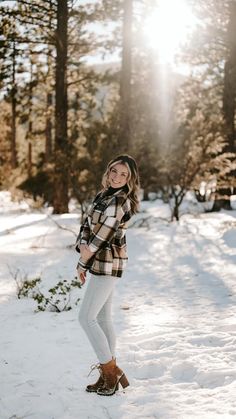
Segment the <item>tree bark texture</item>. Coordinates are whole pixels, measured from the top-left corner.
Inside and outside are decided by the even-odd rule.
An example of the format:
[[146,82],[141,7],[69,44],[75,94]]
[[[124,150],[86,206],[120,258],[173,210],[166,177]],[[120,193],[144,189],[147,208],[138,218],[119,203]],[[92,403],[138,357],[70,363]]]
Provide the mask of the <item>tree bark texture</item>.
[[[45,135],[45,161],[48,162],[51,160],[53,148],[52,141],[53,141],[52,136],[53,123],[52,122],[52,110],[51,112],[53,101],[53,95],[51,89],[51,85],[50,81],[52,72],[53,64],[53,51],[52,47],[48,44],[47,59],[47,73],[46,80],[47,86],[48,92],[47,90],[46,105],[46,112]],[[51,32],[53,31],[52,26],[52,14],[50,14],[49,19],[49,31]],[[52,0],[50,0],[49,3],[49,9],[52,10]]]
[[17,105],[16,96],[16,82],[15,78],[16,70],[16,53],[15,42],[13,42],[12,63],[12,79],[11,100],[11,164],[12,168],[16,168],[17,166],[17,160],[16,141],[16,103]]
[[29,109],[28,118],[28,129],[26,137],[28,142],[28,156],[27,169],[28,177],[32,177],[32,150],[33,130],[33,121],[32,123],[33,118],[32,113],[33,89],[33,64],[31,60],[30,74],[29,93],[29,100],[28,105]]
[[46,117],[45,136],[45,161],[48,162],[49,162],[52,154],[52,122],[51,117],[52,97],[52,93],[47,93],[46,106]]
[[236,3],[233,1],[231,1],[230,6],[230,17],[228,26],[227,37],[227,43],[229,54],[228,59],[225,64],[224,83],[223,105],[223,109],[226,127],[226,131],[228,143],[228,151],[232,152],[236,152],[236,139],[235,122],[236,100],[236,24],[235,26],[236,18]]
[[61,213],[68,212],[68,171],[69,163],[68,159],[69,153],[69,148],[67,134],[67,52],[67,36],[68,14],[68,7],[67,0],[58,0],[57,5],[57,20],[56,43],[56,49],[57,53],[56,60],[56,95],[55,118],[55,147],[54,156],[55,160],[54,183],[54,195],[53,199],[54,213]]

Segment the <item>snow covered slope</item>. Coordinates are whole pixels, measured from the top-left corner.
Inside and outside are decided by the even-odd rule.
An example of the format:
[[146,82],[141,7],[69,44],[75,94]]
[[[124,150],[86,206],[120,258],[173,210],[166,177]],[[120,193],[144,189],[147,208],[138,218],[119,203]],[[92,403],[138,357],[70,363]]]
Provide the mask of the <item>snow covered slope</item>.
[[[76,238],[72,232],[60,229],[56,223],[75,231],[79,231],[79,215],[74,213],[50,217],[45,213],[29,211],[28,205],[11,203],[9,196],[2,193],[0,197],[0,238],[1,260],[0,283],[0,316],[1,322],[0,345],[0,419],[29,419],[146,419],[150,418],[171,419],[223,419],[236,417],[236,319],[235,315],[236,269],[236,211],[182,216],[180,223],[168,223],[165,218],[169,208],[158,201],[143,204],[146,214],[139,214],[138,218],[147,217],[143,227],[133,227],[128,230],[129,262],[125,277],[118,279],[114,303],[114,317],[118,340],[117,356],[120,367],[127,373],[131,386],[109,398],[84,392],[85,386],[96,379],[96,374],[87,377],[91,364],[98,362],[78,322],[79,305],[69,312],[35,312],[36,304],[32,299],[17,299],[15,282],[9,271],[13,273],[17,271],[31,279],[41,275],[44,291],[61,279],[74,279],[77,256],[72,246]],[[83,299],[84,289],[77,291],[79,297]]]

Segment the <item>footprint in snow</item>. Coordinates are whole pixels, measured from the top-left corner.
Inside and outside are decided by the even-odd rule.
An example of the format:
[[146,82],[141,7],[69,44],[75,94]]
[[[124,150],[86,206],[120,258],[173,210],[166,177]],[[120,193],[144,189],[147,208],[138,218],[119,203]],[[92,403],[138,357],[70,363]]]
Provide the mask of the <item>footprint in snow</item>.
[[213,389],[217,387],[221,387],[230,384],[236,380],[236,370],[218,370],[204,371],[200,371],[192,364],[188,362],[182,362],[184,363],[175,364],[171,369],[171,374],[173,378],[175,383],[183,383],[187,382],[189,383],[193,382],[198,383],[199,387],[204,388]]
[[216,371],[204,371],[200,372],[196,375],[195,380],[199,385],[202,388],[206,388],[213,389],[217,387],[220,387],[225,386],[230,384],[234,381],[236,380],[236,370],[234,371],[230,371],[224,370],[220,371],[214,370]]
[[150,362],[151,363],[147,363],[135,368],[134,377],[135,378],[139,380],[153,379],[161,377],[164,373],[166,369],[166,368],[163,364]]
[[176,364],[171,368],[171,374],[175,382],[191,382],[195,381],[194,378],[197,372],[197,368],[192,364],[188,362],[184,362]]
[[226,343],[229,343],[217,336],[210,335],[208,336],[198,337],[189,339],[189,343],[190,343],[197,346],[222,347],[228,344]]

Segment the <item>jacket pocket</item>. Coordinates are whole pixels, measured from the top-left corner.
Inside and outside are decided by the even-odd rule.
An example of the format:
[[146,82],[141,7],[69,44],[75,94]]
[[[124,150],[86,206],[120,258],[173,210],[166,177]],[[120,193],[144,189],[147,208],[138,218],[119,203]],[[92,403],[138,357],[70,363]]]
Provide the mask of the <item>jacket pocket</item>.
[[111,248],[109,247],[103,247],[105,248],[101,248],[97,253],[96,252],[95,259],[101,262],[108,263],[112,263],[113,261],[113,253]]
[[121,247],[117,246],[113,244],[111,245],[112,249],[112,253],[114,258],[117,259],[122,259],[127,260],[128,258],[127,251],[127,247],[128,246],[124,245]]
[[101,275],[112,275],[113,267],[113,261],[114,261],[111,249],[110,249],[106,247],[99,250],[95,255],[95,256],[92,267],[93,272]]

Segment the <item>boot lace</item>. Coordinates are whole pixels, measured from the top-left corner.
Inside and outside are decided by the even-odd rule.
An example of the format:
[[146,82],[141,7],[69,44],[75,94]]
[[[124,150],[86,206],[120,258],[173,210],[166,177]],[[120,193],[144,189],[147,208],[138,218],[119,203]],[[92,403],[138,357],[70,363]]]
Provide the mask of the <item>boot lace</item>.
[[100,364],[92,364],[90,368],[90,373],[89,371],[88,378],[92,372],[96,369],[100,370],[98,371],[101,372],[101,368]]

